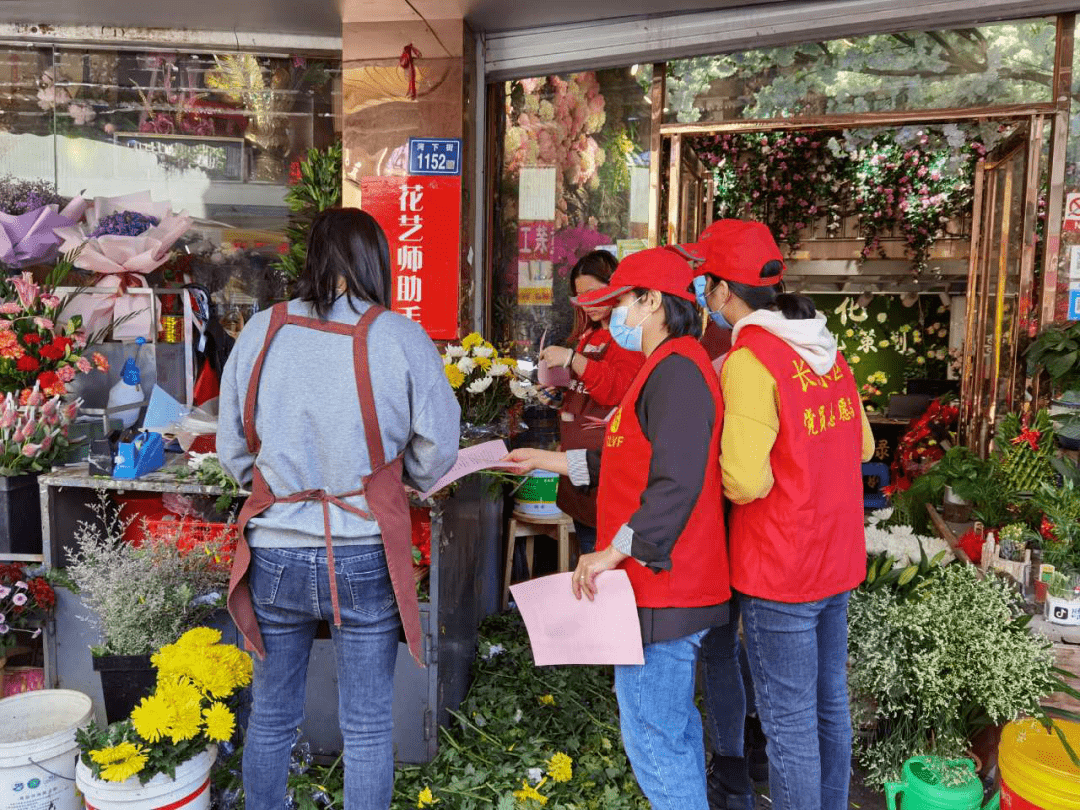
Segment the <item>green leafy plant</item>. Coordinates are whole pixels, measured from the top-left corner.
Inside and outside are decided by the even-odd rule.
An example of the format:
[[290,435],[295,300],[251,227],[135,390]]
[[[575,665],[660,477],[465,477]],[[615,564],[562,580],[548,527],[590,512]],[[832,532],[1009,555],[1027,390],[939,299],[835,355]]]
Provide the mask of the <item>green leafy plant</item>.
[[1013,492],[1031,493],[1038,489],[1042,482],[1050,480],[1054,472],[1051,461],[1055,445],[1055,437],[1048,412],[1042,409],[1034,415],[1013,413],[1006,414],[1000,421],[994,442],[993,460],[999,468],[1005,485]]
[[306,242],[311,223],[319,212],[340,204],[342,185],[342,146],[340,142],[324,149],[311,148],[306,159],[300,162],[292,184],[286,193],[285,200],[291,213],[289,226],[286,231],[289,242],[287,251],[277,261],[275,266],[288,286],[293,284],[303,269],[306,258]]
[[[1039,719],[1048,729],[1055,729],[1054,718],[1076,719],[1075,713],[1040,706],[1040,701],[1060,691],[1078,698],[1080,694],[1062,680],[1067,673],[1055,667],[1051,642],[1027,628],[1031,618],[1022,611],[1022,598],[1006,580],[992,574],[982,579],[974,566],[954,562],[939,569],[925,558],[895,575],[887,558],[872,562],[870,579],[852,595],[849,611],[850,686],[856,723],[861,730],[855,751],[873,786],[898,778],[903,761],[918,754],[934,754],[948,758],[961,756],[978,730],[1026,715]],[[888,569],[882,581],[881,568]]]
[[216,453],[189,453],[188,466],[176,469],[176,477],[180,480],[186,480],[193,479],[204,485],[218,487],[224,491],[215,501],[215,508],[222,513],[230,509],[240,491],[239,484],[223,467]]
[[229,566],[220,561],[228,556],[225,550],[206,547],[191,551],[181,550],[172,535],[147,532],[138,546],[124,541],[124,533],[130,524],[103,495],[93,507],[97,520],[80,522],[74,533],[74,544],[68,548],[69,558],[67,574],[78,590],[103,636],[103,646],[94,649],[97,655],[146,655],[174,642],[186,631],[201,624],[222,605],[228,584]]
[[1080,322],[1075,321],[1062,324],[1057,323],[1047,326],[1032,342],[1026,352],[1028,374],[1034,374],[1040,369],[1045,369],[1050,378],[1056,392],[1060,394],[1072,391],[1080,391]]

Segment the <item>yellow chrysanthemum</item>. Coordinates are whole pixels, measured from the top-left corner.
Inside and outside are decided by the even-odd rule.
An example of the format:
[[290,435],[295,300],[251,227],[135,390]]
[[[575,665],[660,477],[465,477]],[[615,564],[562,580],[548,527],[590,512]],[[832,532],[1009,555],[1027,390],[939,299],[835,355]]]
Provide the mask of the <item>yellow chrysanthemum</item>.
[[[198,636],[187,643],[180,642],[165,647],[152,659],[158,670],[158,681],[171,680],[182,677],[188,679],[203,692],[214,698],[223,698],[229,696],[237,689],[251,683],[252,663],[250,656],[233,645],[212,643],[202,646]],[[210,641],[218,631],[210,631],[201,638]]]
[[222,635],[221,631],[217,629],[206,627],[197,627],[188,631],[180,637],[176,643],[176,646],[187,647],[206,647],[220,643]]
[[478,367],[485,371],[491,368],[492,361],[490,358],[482,357],[476,357],[475,361]]
[[416,808],[422,808],[427,807],[435,804],[440,800],[433,795],[430,787],[424,787],[419,793]]
[[539,697],[539,702],[544,705],[555,705],[555,700],[552,694],[546,694]]
[[558,783],[571,781],[572,777],[572,758],[562,752],[556,752],[550,759],[548,763],[548,773],[552,780]]
[[538,788],[542,786],[546,781],[546,777],[535,787],[528,784],[527,780],[522,780],[522,789],[513,792],[514,797],[520,801],[525,802],[530,800],[535,801],[541,806],[546,805],[549,798],[539,793]]
[[172,742],[176,743],[193,738],[202,730],[202,692],[187,678],[180,677],[173,680],[165,681],[159,680],[155,693],[167,706],[170,713],[168,726],[165,732]]
[[458,389],[465,382],[465,376],[456,365],[450,365],[448,366],[444,366],[444,372],[448,381],[453,389]]
[[172,721],[172,712],[170,707],[159,695],[153,694],[143,699],[132,711],[130,716],[134,730],[143,739],[151,743],[156,743],[169,733]]
[[214,702],[211,706],[203,711],[203,717],[205,721],[205,729],[207,738],[214,742],[225,741],[231,737],[235,729],[235,718],[231,710],[221,702]]
[[91,751],[90,756],[95,763],[102,765],[101,772],[101,777],[104,781],[117,782],[122,782],[139,773],[147,761],[148,757],[143,748],[129,742],[124,742],[115,746]]
[[468,350],[476,346],[482,346],[485,342],[480,334],[476,332],[468,334],[461,342],[461,346],[465,349]]

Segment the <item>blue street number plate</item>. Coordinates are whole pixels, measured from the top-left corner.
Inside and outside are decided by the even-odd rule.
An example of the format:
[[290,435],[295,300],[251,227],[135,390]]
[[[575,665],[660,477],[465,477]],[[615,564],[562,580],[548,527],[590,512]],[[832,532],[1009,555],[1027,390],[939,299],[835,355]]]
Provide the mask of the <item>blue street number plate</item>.
[[409,138],[409,175],[461,175],[461,140],[446,138]]

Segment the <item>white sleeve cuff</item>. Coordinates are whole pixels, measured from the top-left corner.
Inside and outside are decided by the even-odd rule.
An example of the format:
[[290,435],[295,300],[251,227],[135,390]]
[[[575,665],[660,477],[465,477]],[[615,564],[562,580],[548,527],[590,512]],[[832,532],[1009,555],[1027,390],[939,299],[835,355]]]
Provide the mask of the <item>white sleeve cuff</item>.
[[580,449],[566,451],[568,472],[569,479],[572,484],[579,487],[588,487],[591,483],[586,457],[587,450]]
[[632,551],[633,531],[628,524],[623,524],[615,535],[612,541],[612,546],[621,553],[632,557]]

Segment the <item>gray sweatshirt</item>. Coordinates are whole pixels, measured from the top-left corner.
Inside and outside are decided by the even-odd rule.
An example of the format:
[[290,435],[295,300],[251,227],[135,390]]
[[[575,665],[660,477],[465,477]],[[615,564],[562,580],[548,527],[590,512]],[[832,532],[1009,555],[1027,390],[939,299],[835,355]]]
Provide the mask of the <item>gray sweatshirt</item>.
[[[221,386],[217,448],[222,465],[244,486],[250,486],[256,461],[272,493],[283,496],[314,488],[336,495],[360,488],[362,477],[371,471],[354,373],[351,337],[286,325],[279,331],[267,353],[259,386],[255,422],[262,443],[257,458],[247,451],[242,419],[249,378],[267,333],[270,310],[256,314],[241,332],[224,368]],[[460,407],[447,381],[438,350],[419,325],[396,313],[384,313],[371,325],[368,338],[370,372],[385,453],[389,461],[403,452],[406,483],[424,492],[455,463],[459,444]],[[323,509],[318,501],[274,505],[249,523],[248,542],[254,547],[323,547]],[[381,543],[379,526],[331,504],[329,525],[336,546]],[[355,301],[355,310],[344,295],[334,303],[327,319],[354,325],[370,305]],[[290,314],[316,318],[309,304],[295,300],[288,303]],[[366,498],[357,495],[345,502],[366,510]]]

